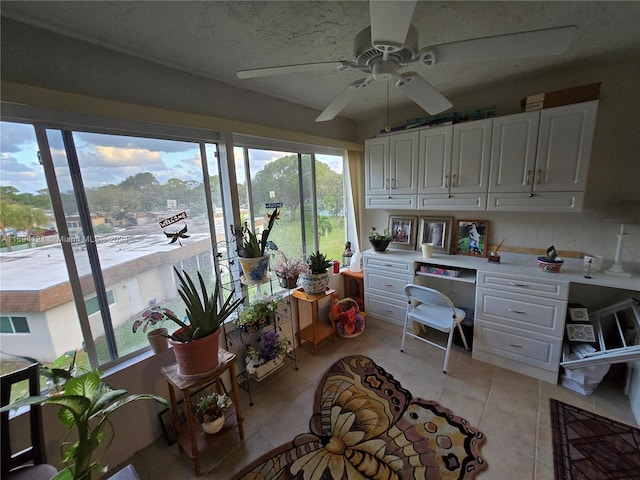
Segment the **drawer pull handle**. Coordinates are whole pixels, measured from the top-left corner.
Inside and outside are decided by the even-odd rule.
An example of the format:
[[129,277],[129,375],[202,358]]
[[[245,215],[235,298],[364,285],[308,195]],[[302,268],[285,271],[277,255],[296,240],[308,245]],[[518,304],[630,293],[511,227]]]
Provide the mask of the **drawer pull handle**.
[[526,314],[526,312],[524,311],[515,310],[510,308],[507,308],[507,311],[512,312],[518,314]]
[[386,263],[382,265],[385,265],[383,266],[389,267],[393,267],[393,264],[390,264]]
[[385,310],[384,312],[388,314],[392,314],[394,312],[391,310]]
[[512,347],[517,348],[523,348],[523,345],[511,344],[512,343],[508,344]]
[[527,284],[514,282],[510,282],[511,287],[512,286],[521,287],[529,287],[529,285]]
[[395,285],[391,284],[383,284],[383,286],[388,287],[392,287]]

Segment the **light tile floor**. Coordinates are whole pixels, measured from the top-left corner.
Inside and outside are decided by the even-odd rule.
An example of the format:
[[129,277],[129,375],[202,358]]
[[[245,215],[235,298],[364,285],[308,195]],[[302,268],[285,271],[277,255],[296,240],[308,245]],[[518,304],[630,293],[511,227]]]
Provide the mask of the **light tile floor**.
[[310,345],[306,344],[296,350],[299,371],[290,366],[276,373],[253,393],[254,406],[248,406],[248,396],[242,389],[245,439],[241,441],[236,430],[227,432],[223,448],[203,452],[203,477],[195,477],[190,459],[179,453],[177,445],[168,446],[164,438],[160,438],[146,448],[134,454],[127,463],[133,464],[142,480],[213,478],[224,480],[267,451],[288,441],[298,434],[309,431],[308,424],[312,410],[313,396],[320,379],[330,365],[342,357],[353,354],[367,355],[390,373],[416,397],[436,400],[481,429],[488,439],[481,451],[490,468],[476,477],[481,480],[526,479],[553,480],[552,445],[549,412],[549,397],[554,398],[632,425],[637,425],[631,410],[628,397],[624,396],[621,384],[603,382],[592,396],[583,396],[560,386],[553,385],[472,359],[470,353],[458,348],[452,352],[448,375],[441,372],[443,352],[413,339],[408,339],[404,354],[399,350],[401,327],[369,319],[364,334],[354,339],[337,338],[322,345],[315,356],[311,354]]

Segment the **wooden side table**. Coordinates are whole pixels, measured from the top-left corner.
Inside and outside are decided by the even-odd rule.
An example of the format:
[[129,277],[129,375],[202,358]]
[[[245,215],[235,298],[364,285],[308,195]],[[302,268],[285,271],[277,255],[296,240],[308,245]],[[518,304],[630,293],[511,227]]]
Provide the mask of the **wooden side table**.
[[[172,365],[161,368],[162,373],[166,379],[168,384],[174,428],[180,452],[185,452],[192,460],[196,476],[201,475],[200,452],[219,443],[223,433],[228,430],[237,427],[241,439],[244,439],[243,423],[236,374],[235,363],[236,355],[223,349],[219,349],[219,365],[215,372],[204,378],[193,380],[186,379],[177,374],[177,364]],[[221,377],[226,371],[230,372],[232,387],[232,395],[233,405],[225,411],[225,424],[222,430],[217,434],[211,435],[204,433],[194,416],[194,406],[192,402],[191,395],[195,389],[202,389],[215,383],[217,392],[224,393],[224,387]],[[182,391],[184,399],[184,424],[180,419],[176,397],[175,389]]]
[[[335,342],[335,330],[333,326],[326,324],[318,319],[318,302],[323,299],[329,297],[336,292],[332,289],[328,289],[323,293],[316,295],[310,295],[302,290],[297,290],[293,292],[293,298],[296,299],[297,311],[298,333],[298,343],[300,344],[303,339],[313,344],[313,350],[314,356],[317,352],[317,345],[328,337],[332,336]],[[309,304],[311,309],[311,324],[303,329],[300,328],[300,301],[304,302]]]
[[355,272],[347,269],[340,272],[344,281],[344,296],[353,298],[355,300],[360,299],[362,303],[361,311],[364,311],[364,271]]

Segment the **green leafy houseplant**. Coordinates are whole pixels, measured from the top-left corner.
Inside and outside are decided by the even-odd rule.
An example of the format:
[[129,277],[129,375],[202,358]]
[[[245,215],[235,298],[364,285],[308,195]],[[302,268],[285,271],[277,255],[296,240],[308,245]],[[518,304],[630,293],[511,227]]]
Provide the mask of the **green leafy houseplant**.
[[256,301],[243,309],[238,316],[236,323],[242,329],[247,332],[253,329],[257,330],[263,326],[270,323],[273,316],[278,307],[281,302],[281,298],[264,298],[266,299]]
[[244,297],[238,300],[233,300],[233,292],[225,299],[223,305],[219,308],[218,300],[220,293],[220,281],[217,277],[213,293],[209,296],[204,280],[198,271],[198,276],[200,292],[185,270],[182,274],[174,267],[174,271],[178,277],[180,284],[178,291],[186,306],[186,313],[189,323],[184,322],[168,311],[163,312],[168,318],[178,324],[181,328],[169,336],[172,340],[185,343],[213,334],[244,300]]
[[375,251],[384,252],[392,240],[391,232],[387,229],[384,230],[384,233],[379,233],[376,229],[376,227],[372,227],[368,237],[370,242],[372,246]]
[[213,393],[213,394],[206,395],[200,398],[197,403],[195,413],[196,420],[202,423],[206,423],[214,421],[223,415],[225,409],[231,406],[232,402],[226,394]]
[[247,221],[238,231],[232,224],[231,228],[232,234],[236,240],[238,256],[245,258],[255,258],[264,256],[266,247],[269,243],[268,238],[275,223],[279,216],[279,211],[277,206],[272,213],[268,214],[269,220],[267,228],[263,230],[258,240],[258,234],[250,231]]
[[311,254],[308,259],[308,264],[312,274],[320,274],[327,273],[328,270],[332,265],[331,261],[327,259],[325,254],[324,254],[317,251]]
[[110,436],[108,447],[115,436],[110,417],[116,410],[129,403],[139,400],[154,400],[169,409],[169,403],[162,397],[150,394],[139,394],[129,395],[126,390],[112,388],[101,381],[102,372],[95,370],[71,378],[66,381],[63,391],[53,396],[40,396],[24,398],[2,408],[1,412],[29,405],[56,405],[60,407],[58,418],[69,430],[68,435],[73,429],[77,431],[78,440],[74,442],[63,442],[61,446],[65,468],[55,475],[52,480],[91,480],[93,472],[107,472],[107,467],[100,464],[97,460],[93,460],[93,455],[101,442]]

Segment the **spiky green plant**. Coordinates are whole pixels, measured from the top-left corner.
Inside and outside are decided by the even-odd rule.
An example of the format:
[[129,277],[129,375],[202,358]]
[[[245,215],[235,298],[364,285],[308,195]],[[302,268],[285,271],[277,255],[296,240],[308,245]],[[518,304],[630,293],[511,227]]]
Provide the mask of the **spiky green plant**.
[[246,258],[257,258],[265,255],[265,249],[269,243],[268,238],[275,223],[279,216],[279,210],[277,206],[269,216],[269,221],[266,229],[264,229],[260,235],[260,239],[258,239],[258,235],[250,231],[246,221],[240,230],[236,229],[232,226],[232,233],[236,239],[238,256]]
[[200,288],[200,292],[185,270],[182,274],[174,267],[175,272],[179,279],[180,285],[178,292],[185,304],[187,317],[189,320],[189,324],[182,321],[174,315],[167,314],[168,317],[182,328],[171,335],[172,340],[184,343],[208,336],[215,332],[229,315],[244,301],[244,297],[238,300],[233,301],[234,293],[230,293],[220,309],[218,302],[220,291],[220,279],[216,277],[216,282],[213,293],[209,296],[204,280],[198,271],[198,277]]
[[324,254],[317,251],[311,254],[308,259],[308,264],[310,268],[312,274],[321,274],[326,273],[331,266],[331,261],[326,258],[325,254]]
[[77,431],[78,440],[74,442],[64,441],[61,446],[62,459],[66,467],[55,475],[52,480],[91,480],[93,472],[107,472],[107,467],[92,459],[96,449],[109,433],[110,437],[107,448],[116,436],[109,417],[122,406],[138,400],[154,400],[169,409],[169,403],[162,397],[150,394],[139,394],[129,395],[126,390],[112,388],[101,381],[102,372],[94,370],[76,377],[72,377],[67,380],[62,393],[52,396],[36,396],[23,398],[2,408],[0,412],[11,410],[30,405],[56,405],[60,407],[58,418],[69,430],[68,435],[73,429]]

